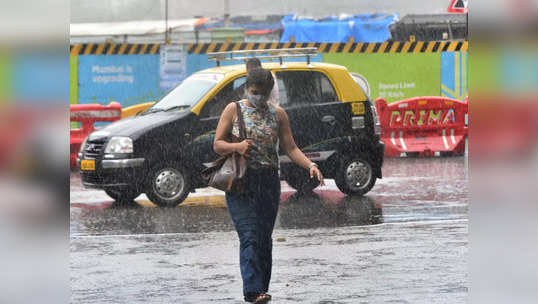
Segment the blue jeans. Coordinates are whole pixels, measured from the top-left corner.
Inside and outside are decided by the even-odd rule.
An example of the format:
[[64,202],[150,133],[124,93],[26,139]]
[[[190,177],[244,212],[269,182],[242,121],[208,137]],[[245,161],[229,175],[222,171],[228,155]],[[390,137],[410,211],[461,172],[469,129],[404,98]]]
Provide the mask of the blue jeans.
[[241,193],[226,192],[226,200],[229,211],[240,241],[240,267],[243,284],[243,296],[248,296],[252,294],[264,293],[268,291],[271,276],[272,258],[272,233],[277,215],[280,198],[280,182],[277,169],[252,169],[248,168],[247,173],[247,180],[245,190]]

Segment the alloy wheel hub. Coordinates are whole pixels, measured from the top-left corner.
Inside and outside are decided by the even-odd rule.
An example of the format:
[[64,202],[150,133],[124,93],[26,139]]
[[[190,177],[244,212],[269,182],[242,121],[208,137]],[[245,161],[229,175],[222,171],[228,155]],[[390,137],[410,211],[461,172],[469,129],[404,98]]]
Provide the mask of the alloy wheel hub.
[[184,183],[183,178],[180,172],[174,169],[165,169],[160,172],[157,176],[155,180],[154,186],[157,193],[161,196],[165,198],[169,198],[173,197],[179,193],[182,192]]
[[361,161],[355,161],[348,165],[346,172],[346,177],[348,185],[353,188],[357,189],[361,189],[365,187],[371,180],[372,170],[369,164]]

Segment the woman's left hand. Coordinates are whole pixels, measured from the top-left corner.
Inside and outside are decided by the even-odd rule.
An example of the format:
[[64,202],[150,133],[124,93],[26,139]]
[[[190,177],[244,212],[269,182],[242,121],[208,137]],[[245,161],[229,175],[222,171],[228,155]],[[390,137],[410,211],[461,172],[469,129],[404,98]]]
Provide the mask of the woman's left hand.
[[325,185],[323,176],[321,172],[317,166],[312,166],[310,169],[310,177],[312,178],[316,177],[320,183],[320,185],[324,186]]

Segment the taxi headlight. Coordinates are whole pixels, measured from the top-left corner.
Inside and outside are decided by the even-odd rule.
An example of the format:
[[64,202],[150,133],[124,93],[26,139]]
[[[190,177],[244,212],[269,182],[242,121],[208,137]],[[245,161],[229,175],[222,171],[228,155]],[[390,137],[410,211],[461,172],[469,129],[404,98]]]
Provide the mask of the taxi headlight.
[[106,147],[105,152],[106,153],[133,153],[133,146],[132,139],[128,137],[112,137],[109,141]]

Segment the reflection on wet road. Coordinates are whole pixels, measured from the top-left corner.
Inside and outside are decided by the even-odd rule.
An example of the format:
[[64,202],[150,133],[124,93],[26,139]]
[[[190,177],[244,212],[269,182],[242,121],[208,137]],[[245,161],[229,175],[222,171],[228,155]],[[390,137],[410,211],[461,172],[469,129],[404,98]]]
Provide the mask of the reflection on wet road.
[[[383,169],[384,176],[365,197],[348,197],[338,191],[333,182],[309,195],[299,196],[284,184],[274,235],[274,271],[271,288],[275,303],[369,303],[376,302],[423,303],[458,303],[466,301],[467,289],[466,261],[467,257],[468,198],[466,160],[462,158],[428,158],[424,159],[387,159]],[[227,303],[241,303],[241,283],[238,265],[238,242],[221,192],[208,189],[200,189],[177,208],[156,208],[142,195],[130,206],[119,206],[100,191],[82,189],[77,173],[71,173],[71,267],[72,303],[130,302]]]
[[[119,206],[111,202],[90,205],[80,204],[72,204],[71,217],[71,235],[132,234],[191,232],[232,231],[233,226],[227,210],[224,196],[218,195],[209,197],[210,204],[205,199],[195,203],[190,202],[175,209],[157,208],[150,208],[137,204],[126,206]],[[302,196],[294,192],[283,193],[276,228],[311,228],[377,224],[382,222],[382,214],[380,205],[376,205],[370,197],[360,197],[354,198],[345,196],[337,190],[327,190]],[[151,203],[142,202],[147,205]]]

